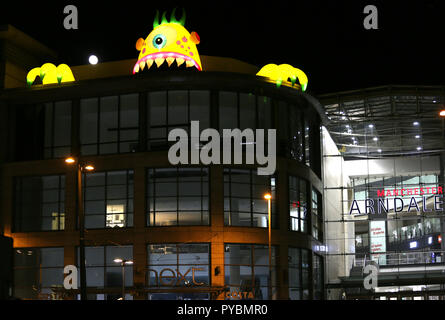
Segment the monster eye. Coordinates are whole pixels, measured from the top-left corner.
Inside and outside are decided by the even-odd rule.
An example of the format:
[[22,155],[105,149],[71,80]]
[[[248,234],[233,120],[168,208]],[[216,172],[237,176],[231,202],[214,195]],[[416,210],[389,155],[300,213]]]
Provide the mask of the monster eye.
[[159,49],[163,48],[166,44],[166,37],[160,33],[153,38],[153,46],[158,49]]

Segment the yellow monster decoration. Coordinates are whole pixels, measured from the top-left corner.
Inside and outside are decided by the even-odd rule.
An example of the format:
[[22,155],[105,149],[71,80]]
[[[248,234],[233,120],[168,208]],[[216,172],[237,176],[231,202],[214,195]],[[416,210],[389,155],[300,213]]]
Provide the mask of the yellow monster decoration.
[[37,76],[39,76],[43,84],[51,84],[58,83],[75,81],[73,74],[69,66],[65,64],[61,64],[57,67],[51,63],[46,63],[39,68],[35,68],[28,72],[27,77],[26,76],[28,86],[31,86],[34,82]]
[[303,71],[292,66],[288,64],[283,64],[279,65],[273,64],[268,64],[261,68],[261,70],[256,74],[259,76],[267,77],[275,81],[276,81],[277,87],[281,86],[282,81],[286,81],[290,78],[292,86],[296,83],[296,79],[298,78],[302,91],[306,90],[308,82],[308,79],[306,75]]
[[153,29],[146,39],[139,38],[136,43],[136,48],[140,53],[138,59],[133,69],[133,74],[143,71],[146,65],[148,69],[155,63],[158,68],[165,62],[170,66],[176,59],[176,65],[180,67],[185,61],[186,67],[195,67],[202,72],[202,65],[196,45],[200,43],[200,38],[196,32],[189,33],[184,27],[185,19],[185,11],[183,10],[181,19],[178,22],[175,17],[175,13],[176,9],[174,9],[171,14],[169,22],[166,17],[166,12],[163,13],[161,23],[159,23],[159,10],[156,14],[153,25]]

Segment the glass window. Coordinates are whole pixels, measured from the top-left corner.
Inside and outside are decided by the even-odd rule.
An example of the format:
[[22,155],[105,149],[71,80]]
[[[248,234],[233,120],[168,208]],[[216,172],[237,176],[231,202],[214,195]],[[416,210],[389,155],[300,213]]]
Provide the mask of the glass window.
[[277,222],[275,203],[276,196],[275,191],[275,176],[263,176],[257,175],[256,169],[250,170],[240,169],[224,168],[224,213],[225,225],[236,226],[259,227],[268,228],[268,202],[264,199],[264,195],[269,192],[272,196],[271,205],[272,227],[275,227]]
[[195,90],[191,91],[183,90],[171,90],[167,91],[151,92],[147,94],[149,112],[147,112],[148,120],[148,142],[150,150],[163,149],[169,146],[168,139],[168,133],[175,128],[181,128],[190,133],[190,125],[191,121],[199,121],[200,131],[210,126],[210,95],[209,91],[205,91]]
[[323,262],[323,258],[317,254],[313,254],[313,270],[314,296],[314,300],[323,300],[324,296],[324,277]]
[[121,171],[97,172],[84,174],[83,184],[85,220],[85,228],[105,228],[128,227],[133,226],[133,170],[125,170]]
[[209,225],[209,173],[207,168],[158,168],[148,170],[147,185],[148,183],[148,203],[149,213],[147,222],[148,226],[200,225]]
[[323,217],[322,206],[321,195],[318,191],[313,188],[312,191],[312,236],[316,239],[322,241],[323,241]]
[[137,93],[118,96],[111,96],[96,98],[81,99],[80,104],[80,129],[81,151],[83,155],[106,154],[134,152],[138,149],[139,129],[139,118],[138,114],[139,102],[139,95]]
[[305,117],[304,126],[304,138],[305,158],[305,164],[310,167],[312,162],[311,159],[310,149],[311,145],[310,134],[311,136],[312,132],[310,132],[310,124],[308,119],[306,118]]
[[243,93],[239,93],[240,115],[240,129],[243,130],[248,128],[252,129],[256,129],[256,96],[250,93],[249,94]]
[[257,99],[257,107],[258,123],[257,128],[264,129],[271,129],[273,128],[272,123],[272,113],[271,100],[269,97],[263,96],[258,96]]
[[[133,261],[133,245],[125,245],[121,246],[89,246],[85,247],[86,284],[89,288],[93,287],[101,289],[106,288],[122,288],[122,281],[125,276],[125,287],[129,287],[133,286],[133,265],[125,263],[123,267],[121,262],[115,262],[115,259],[120,259],[124,261]],[[122,297],[121,290],[119,290],[119,293],[105,294],[88,294],[88,300],[116,300]],[[79,256],[80,258],[79,248],[77,248],[77,266],[79,266]],[[129,300],[132,298],[131,294],[126,294],[125,300]],[[80,275],[78,278],[78,285],[80,289]],[[81,297],[78,294],[78,299]],[[123,272],[125,273],[123,278]]]
[[289,176],[289,204],[290,226],[290,230],[294,231],[307,232],[307,206],[308,202],[307,187],[308,183],[303,179],[293,176]]
[[60,175],[54,176],[18,177],[14,177],[14,226],[13,228],[14,232],[47,231],[56,230],[64,230],[65,224],[65,176]]
[[[186,244],[150,244],[147,248],[148,252],[147,275],[147,285],[150,287],[193,287],[210,286],[210,246],[206,243],[188,243]],[[149,299],[163,299],[155,294],[149,294]],[[195,299],[198,297],[190,297],[190,299]]]
[[219,92],[219,127],[221,135],[224,129],[239,128],[238,121],[238,111],[237,92]]
[[228,286],[228,292],[226,292],[226,299],[247,300],[261,300],[270,299],[276,294],[277,286],[276,271],[275,267],[276,263],[276,247],[271,247],[271,264],[272,268],[269,268],[269,251],[268,246],[248,244],[225,244],[225,251],[224,255],[225,265],[225,285]]
[[64,261],[64,248],[14,248],[14,297],[22,299],[45,300],[62,299],[58,294],[56,289],[60,289],[63,285],[64,273],[63,275]]
[[302,127],[302,114],[295,105],[290,105],[289,108],[290,137],[291,144],[290,145],[290,154],[291,158],[297,160],[301,162],[303,161],[304,154],[303,145],[303,137],[304,133]]
[[310,286],[309,271],[310,266],[309,261],[309,250],[303,249],[288,247],[288,257],[289,279],[289,298],[292,300],[309,300],[310,297],[309,284]]
[[54,158],[62,158],[70,155],[71,151],[71,113],[72,101],[60,101],[53,103],[54,102],[45,103],[45,119],[44,156],[45,159]]

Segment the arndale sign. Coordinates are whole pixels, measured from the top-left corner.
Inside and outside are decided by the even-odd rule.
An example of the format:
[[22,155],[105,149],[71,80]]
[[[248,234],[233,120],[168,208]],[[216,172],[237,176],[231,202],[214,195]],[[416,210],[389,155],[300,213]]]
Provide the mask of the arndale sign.
[[[395,213],[402,212],[406,206],[408,212],[415,210],[420,213],[419,202],[419,197],[422,196],[422,212],[431,212],[433,205],[428,209],[427,199],[433,197],[434,199],[434,211],[443,211],[443,188],[439,186],[437,187],[427,187],[395,189],[387,189],[377,190],[377,199],[370,199],[372,198],[365,199],[365,212],[361,212],[358,202],[354,199],[349,210],[349,214],[377,214],[388,213],[391,209],[390,204],[391,206]],[[390,199],[386,197],[393,197],[390,203]]]

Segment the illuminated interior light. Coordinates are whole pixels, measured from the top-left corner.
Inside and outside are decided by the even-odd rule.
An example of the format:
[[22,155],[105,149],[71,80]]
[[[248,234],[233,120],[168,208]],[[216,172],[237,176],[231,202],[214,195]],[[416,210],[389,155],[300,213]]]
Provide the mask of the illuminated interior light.
[[373,128],[375,126],[373,124],[369,124],[368,126],[369,128]]
[[378,137],[374,137],[373,140],[374,141],[378,141]]
[[415,138],[418,139],[420,138],[420,135],[415,135]]
[[136,41],[136,48],[140,53],[137,61],[133,68],[133,74],[143,70],[140,65],[143,61],[150,68],[154,61],[159,68],[166,59],[169,68],[176,59],[177,67],[186,62],[186,67],[195,67],[197,70],[202,71],[202,66],[199,54],[196,45],[200,43],[200,39],[196,32],[189,33],[184,27],[185,21],[185,12],[183,9],[182,18],[178,21],[175,16],[175,8],[170,15],[170,21],[167,21],[166,12],[163,13],[161,23],[159,23],[159,11],[157,11],[154,21],[152,30],[145,40],[141,38]]
[[418,121],[414,121],[413,124],[415,126],[419,125],[419,122]]
[[382,149],[377,149],[377,152],[381,153],[382,151]]
[[439,114],[439,116],[444,117],[445,117],[445,110],[441,110]]
[[418,151],[422,150],[422,147],[419,146],[416,148]]

